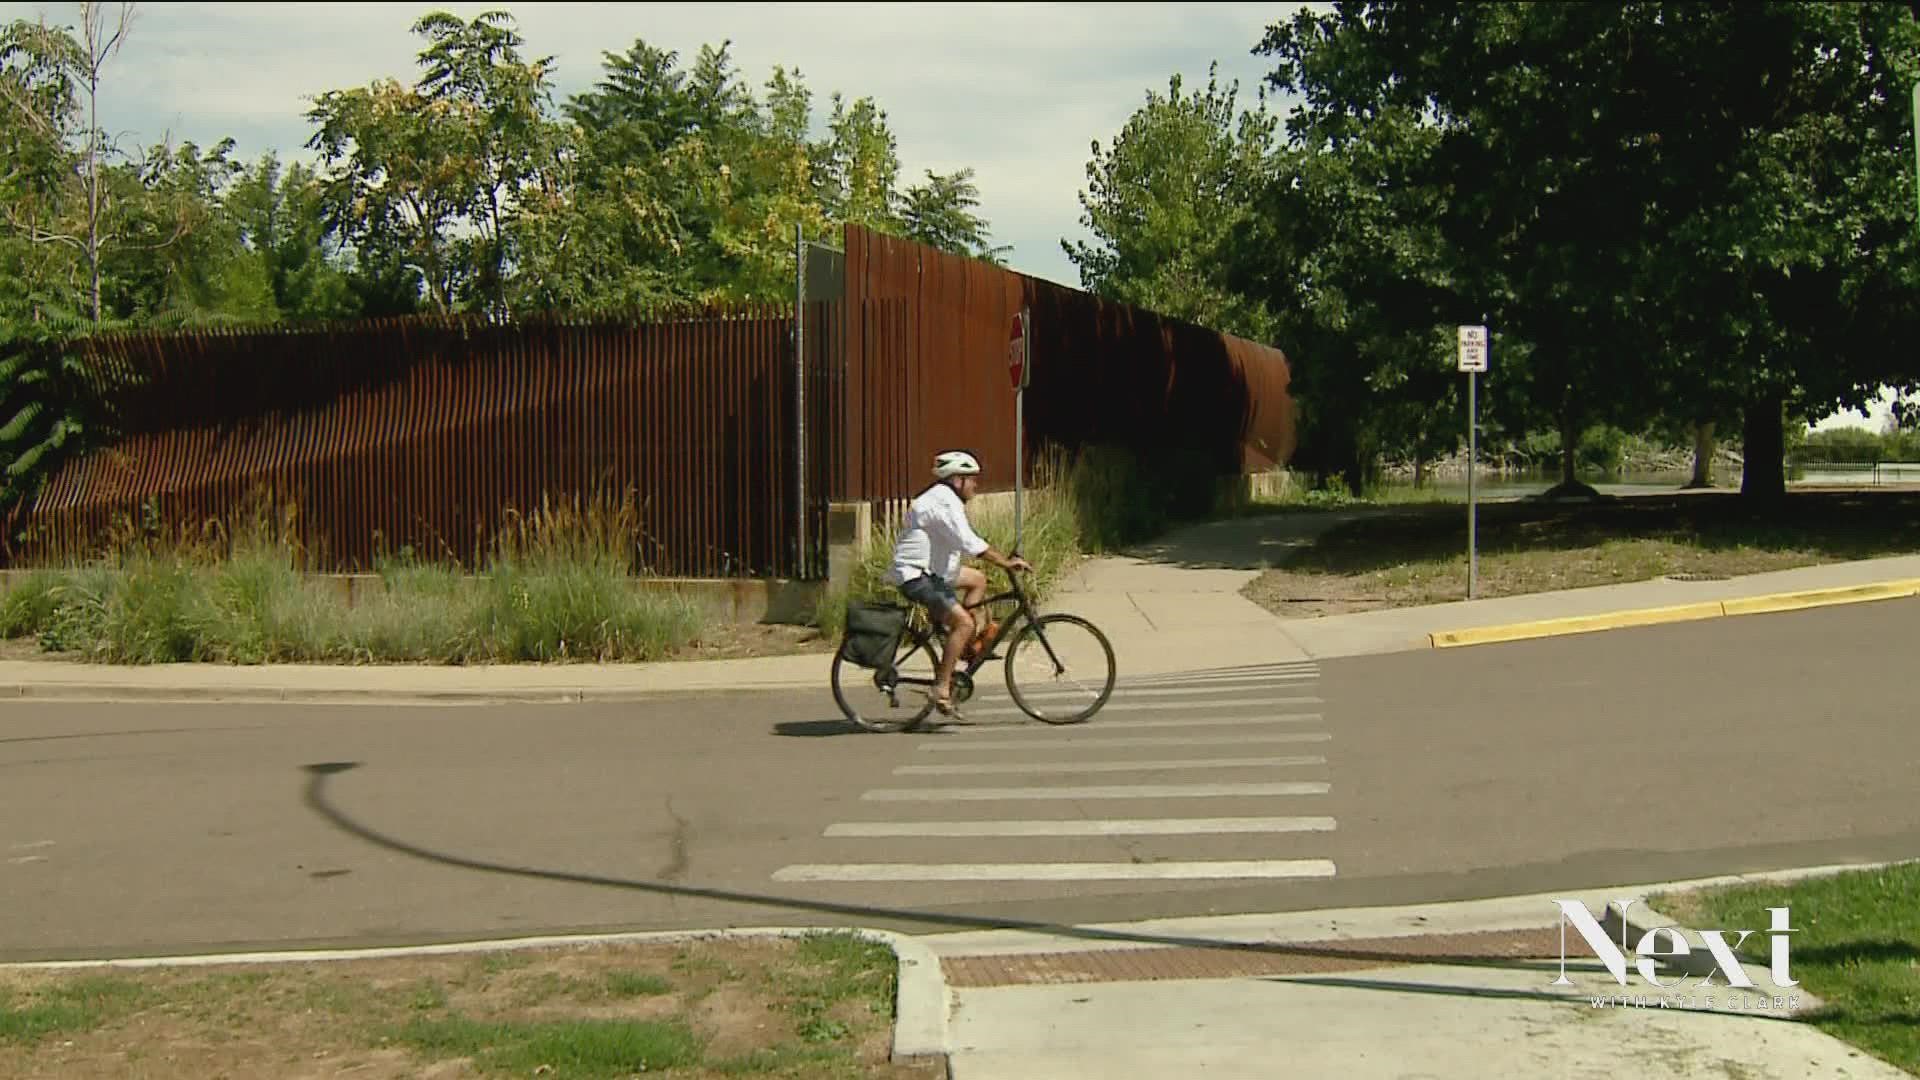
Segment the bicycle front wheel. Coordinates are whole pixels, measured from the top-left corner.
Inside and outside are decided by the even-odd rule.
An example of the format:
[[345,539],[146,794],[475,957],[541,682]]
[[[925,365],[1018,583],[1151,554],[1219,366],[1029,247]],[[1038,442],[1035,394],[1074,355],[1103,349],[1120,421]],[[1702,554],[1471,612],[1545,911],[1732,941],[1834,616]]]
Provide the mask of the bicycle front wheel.
[[1104,634],[1084,618],[1065,614],[1049,614],[1024,624],[1005,652],[1006,684],[1014,703],[1028,716],[1047,723],[1068,724],[1086,721],[1105,704],[1114,687],[1117,669],[1114,653]]

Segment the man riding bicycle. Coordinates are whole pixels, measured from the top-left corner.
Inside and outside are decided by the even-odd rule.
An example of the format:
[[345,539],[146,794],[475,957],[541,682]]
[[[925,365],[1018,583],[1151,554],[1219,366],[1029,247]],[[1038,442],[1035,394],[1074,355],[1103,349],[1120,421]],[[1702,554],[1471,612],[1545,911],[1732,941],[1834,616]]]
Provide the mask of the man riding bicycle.
[[962,650],[971,642],[978,628],[968,606],[982,603],[988,586],[984,572],[961,563],[962,557],[980,558],[1013,572],[1032,569],[1024,559],[1002,555],[972,530],[964,507],[977,493],[980,466],[974,455],[954,449],[936,454],[933,472],[936,481],[911,502],[895,545],[891,566],[885,578],[908,599],[925,608],[935,624],[946,628],[945,646],[930,698],[945,716],[959,718],[951,697],[951,678]]

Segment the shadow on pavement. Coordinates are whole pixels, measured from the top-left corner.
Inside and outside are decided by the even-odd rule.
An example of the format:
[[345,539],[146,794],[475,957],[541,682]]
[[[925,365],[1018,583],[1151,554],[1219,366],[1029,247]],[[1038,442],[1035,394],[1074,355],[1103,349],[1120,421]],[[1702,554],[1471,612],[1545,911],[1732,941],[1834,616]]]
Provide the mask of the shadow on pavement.
[[[1470,998],[1536,1001],[1579,1006],[1583,1010],[1591,1009],[1595,1000],[1618,999],[1621,992],[1551,992],[1403,981],[1373,980],[1334,976],[1305,975],[1294,977],[1260,977],[1265,982],[1307,984],[1319,987]],[[1798,1023],[1801,1018],[1784,1010],[1725,1010],[1714,1008],[1676,1009],[1667,1011],[1687,1011]],[[1701,991],[1689,987],[1678,987],[1665,991],[1638,990],[1627,996],[1656,1000],[1662,997],[1684,999]],[[1716,997],[1743,993],[1716,985],[1711,991]],[[1446,964],[1450,962],[1438,960],[1431,963]],[[1602,970],[1596,966],[1582,970]],[[1573,970],[1575,965],[1569,962],[1568,969]],[[1751,996],[1760,996],[1757,990]]]
[[907,923],[958,930],[1017,930],[1091,941],[1140,943],[1285,956],[1297,955],[1358,961],[1522,970],[1538,962],[1535,958],[1423,954],[1411,955],[1389,949],[1341,949],[1322,942],[1300,945],[1233,941],[1102,929],[1046,922],[831,902],[496,863],[424,848],[378,831],[353,819],[330,802],[325,788],[330,777],[359,768],[360,762],[330,762],[304,765],[308,778],[302,800],[310,810],[341,831],[383,849],[441,865],[510,876],[599,886],[660,895],[783,908],[791,911]]
[[788,721],[775,724],[773,730],[776,735],[788,737],[819,737],[867,734],[866,730],[846,720],[833,720],[803,721]]
[[1295,554],[1312,546],[1323,533],[1358,519],[1428,511],[1423,507],[1295,511],[1274,511],[1180,526],[1160,538],[1131,545],[1121,554],[1147,562],[1189,569],[1262,570],[1288,562]]

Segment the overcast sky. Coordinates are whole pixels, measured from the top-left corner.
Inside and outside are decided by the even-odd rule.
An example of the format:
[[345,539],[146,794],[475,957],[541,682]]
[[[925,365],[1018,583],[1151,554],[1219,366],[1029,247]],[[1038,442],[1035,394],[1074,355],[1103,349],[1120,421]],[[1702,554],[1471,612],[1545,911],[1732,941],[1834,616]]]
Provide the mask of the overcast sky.
[[[624,53],[637,37],[678,52],[689,67],[701,45],[731,39],[737,67],[757,93],[776,63],[798,69],[815,95],[816,123],[825,117],[831,92],[873,96],[886,111],[898,144],[903,186],[935,171],[974,167],[985,216],[1015,269],[1077,287],[1079,280],[1059,241],[1085,238],[1077,202],[1094,138],[1106,146],[1151,89],[1163,91],[1174,72],[1203,87],[1209,62],[1218,62],[1223,84],[1239,80],[1242,103],[1250,106],[1271,62],[1251,54],[1269,23],[1289,17],[1302,4],[1155,4],[179,3],[137,4],[134,29],[104,78],[103,125],[138,147],[168,138],[207,145],[231,135],[245,160],[273,148],[285,157],[307,157],[309,96],[386,77],[413,81],[420,42],[407,28],[421,14],[441,8],[467,19],[493,8],[512,12],[526,41],[525,55],[556,57],[556,100],[592,86],[604,52]],[[0,19],[36,18],[76,27],[78,4],[0,2]]]

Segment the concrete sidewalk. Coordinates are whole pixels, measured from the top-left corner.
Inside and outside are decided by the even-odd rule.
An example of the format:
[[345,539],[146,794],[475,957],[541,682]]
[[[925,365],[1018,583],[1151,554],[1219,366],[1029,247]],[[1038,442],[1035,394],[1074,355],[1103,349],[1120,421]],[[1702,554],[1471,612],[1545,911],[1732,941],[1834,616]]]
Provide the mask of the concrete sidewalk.
[[[1889,584],[1920,592],[1920,554],[1831,564],[1704,582],[1667,579],[1323,617],[1279,618],[1240,594],[1240,590],[1263,572],[1263,568],[1184,565],[1149,557],[1108,558],[1088,562],[1052,606],[1085,615],[1110,634],[1124,670],[1148,673],[1293,660],[1333,658],[1433,648],[1437,636],[1466,631],[1583,617],[1606,616],[1619,625],[1631,625],[1641,613],[1761,598],[1784,598],[1811,591]],[[1814,598],[1807,606],[1840,598]]]
[[[949,1062],[954,1080],[1023,1080],[1201,1075],[1242,1079],[1329,1076],[1453,1078],[1524,1075],[1571,1077],[1902,1077],[1908,1074],[1796,1020],[1821,1004],[1805,991],[1775,989],[1764,967],[1742,965],[1755,989],[1729,990],[1722,975],[1710,990],[1695,976],[1668,993],[1645,985],[1627,957],[1629,986],[1623,988],[1571,928],[1563,967],[1558,899],[1579,899],[1616,938],[1622,926],[1606,904],[1656,891],[1737,880],[1625,886],[1450,904],[1147,922],[1062,933],[986,932],[923,936],[947,979]],[[1636,906],[1628,939],[1674,921]],[[1684,931],[1698,962],[1709,955],[1696,931]],[[1679,970],[1703,976],[1709,968],[1687,964]],[[1666,968],[1661,977],[1671,987],[1680,975]]]
[[[1920,555],[1831,564],[1708,582],[1663,579],[1512,597],[1311,618],[1281,619],[1241,595],[1239,590],[1296,546],[1343,517],[1325,514],[1228,520],[1183,530],[1176,543],[1135,556],[1092,559],[1045,606],[1089,618],[1111,638],[1122,678],[1306,659],[1323,659],[1431,648],[1445,635],[1505,626],[1516,636],[1572,632],[1583,627],[1529,625],[1549,620],[1600,616],[1593,630],[1672,617],[1718,617],[1736,601],[1776,596],[1783,607],[1858,600],[1860,596],[1794,597],[1809,590],[1843,589],[1887,583],[1901,596],[1920,592]],[[459,704],[615,702],[668,693],[828,688],[830,656],[810,655],[609,665],[271,665],[254,667],[200,664],[117,666],[55,661],[0,661],[0,699]]]

